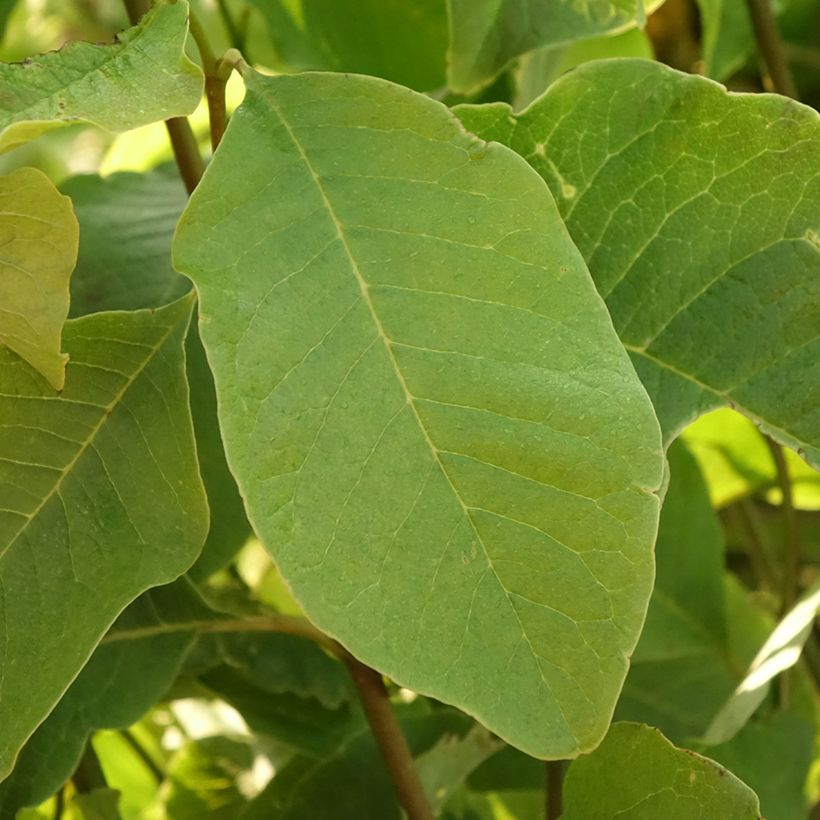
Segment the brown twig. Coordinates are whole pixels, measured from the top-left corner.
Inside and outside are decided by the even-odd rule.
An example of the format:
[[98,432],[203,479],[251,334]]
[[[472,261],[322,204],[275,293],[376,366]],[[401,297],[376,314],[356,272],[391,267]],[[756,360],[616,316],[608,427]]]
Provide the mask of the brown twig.
[[564,767],[563,761],[559,760],[549,761],[545,762],[546,798],[546,820],[558,820],[561,816],[563,812],[563,789]]
[[746,0],[759,53],[764,63],[774,90],[782,95],[796,99],[797,91],[789,65],[784,46],[780,36],[775,17],[771,4],[771,0]]
[[378,672],[348,655],[345,662],[356,688],[366,716],[391,778],[400,803],[407,814],[409,820],[433,820],[434,816],[415,767],[411,753],[394,712],[381,676]]

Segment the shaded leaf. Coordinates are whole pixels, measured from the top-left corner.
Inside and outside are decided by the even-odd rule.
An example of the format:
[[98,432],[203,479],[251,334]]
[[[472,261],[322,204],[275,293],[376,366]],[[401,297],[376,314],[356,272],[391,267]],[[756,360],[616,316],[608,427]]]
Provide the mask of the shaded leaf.
[[636,25],[643,26],[646,14],[661,4],[663,0],[595,0],[579,3],[574,0],[449,0],[451,29],[448,56],[448,83],[453,90],[463,93],[470,93],[487,84],[514,58],[543,46],[554,46],[607,33],[614,33]]
[[354,3],[342,3],[334,0],[250,0],[265,18],[273,47],[289,70],[317,69],[379,76],[421,91],[432,91],[445,85],[445,57],[448,33],[446,0],[358,0]]
[[67,356],[61,353],[61,332],[68,313],[69,297],[69,279],[77,257],[78,226],[69,198],[61,195],[45,174],[33,168],[20,168],[6,176],[0,176],[0,344],[6,345],[44,375],[53,388],[60,391],[64,385]]
[[0,816],[12,815],[19,807],[37,804],[55,792],[72,774],[92,732],[104,728],[126,728],[141,718],[168,690],[195,638],[195,632],[183,625],[212,616],[189,581],[181,579],[175,583],[146,592],[122,613],[55,708],[24,746],[10,776],[0,783]]
[[184,54],[188,9],[187,2],[161,0],[137,25],[121,33],[114,44],[101,45],[79,42],[70,43],[60,51],[39,55],[22,63],[0,64],[0,152],[12,149],[50,130],[80,121],[97,125],[111,131],[123,131],[155,121],[191,113],[199,102],[202,92],[202,78],[199,69]]
[[[172,270],[170,249],[174,228],[188,198],[175,166],[168,166],[141,174],[121,173],[105,178],[94,175],[75,177],[63,184],[63,191],[72,196],[80,225],[80,249],[78,263],[71,282],[71,314],[77,316],[104,310],[133,310],[164,305],[190,290],[190,281]],[[236,485],[226,463],[217,421],[214,385],[196,327],[191,327],[186,340],[186,362],[198,457],[211,511],[210,530],[202,553],[191,571],[192,578],[202,579],[227,564],[251,533]]]
[[440,103],[378,79],[321,74],[268,78],[247,71],[247,95],[176,230],[174,264],[194,280],[200,297],[200,330],[215,377],[225,449],[254,526],[311,619],[365,661],[408,687],[460,706],[535,756],[568,756],[594,745],[605,731],[649,597],[662,462],[657,422],[542,181],[513,152],[468,136]]
[[629,673],[616,713],[619,719],[644,721],[658,727],[676,743],[700,735],[737,684],[744,662],[735,658],[729,648],[724,587],[724,551],[721,531],[697,465],[680,442],[675,442],[668,451],[671,476],[661,515],[656,548],[656,579],[643,632],[632,659]]
[[[249,805],[247,811],[241,816],[242,820],[314,820],[327,814],[328,795],[332,795],[333,820],[399,820],[403,815],[396,800],[395,791],[385,769],[383,760],[368,726],[364,724],[322,761],[314,761],[298,758],[277,773],[266,789]],[[416,756],[428,751],[445,735],[465,736],[473,724],[467,717],[452,710],[439,710],[430,714],[399,719],[411,752]]]
[[0,777],[8,772],[21,745],[45,717],[86,660],[99,639],[124,606],[149,587],[171,581],[188,568],[200,551],[207,529],[208,512],[196,461],[182,346],[191,311],[190,298],[156,311],[101,314],[65,323],[63,343],[71,358],[64,391],[58,398],[18,357],[0,350],[0,490],[3,499],[0,514],[0,629],[4,650],[0,658]]
[[120,820],[119,805],[120,795],[118,791],[106,788],[100,788],[88,793],[75,796],[71,802],[70,806],[77,814],[79,820]]
[[749,722],[729,743],[709,747],[707,752],[711,758],[724,765],[756,791],[760,801],[762,815],[768,820],[803,820],[807,814],[807,803],[804,791],[808,773],[813,760],[814,742],[814,729],[813,724],[790,711],[779,710],[763,720]]
[[539,101],[516,117],[502,104],[456,109],[469,129],[513,147],[540,172],[555,194],[560,211],[606,302],[617,330],[655,404],[667,442],[701,412],[729,403],[779,441],[802,452],[810,464],[820,465],[820,121],[817,112],[775,95],[732,95],[716,84],[648,61],[623,60],[585,64],[556,82]]
[[80,241],[77,265],[71,280],[71,316],[75,317],[106,310],[134,310],[162,306],[184,295],[190,287],[186,279],[175,273],[171,265],[170,246],[175,226],[187,200],[187,194],[175,168],[161,168],[142,173],[119,173],[106,177],[91,175],[73,177],[62,184],[61,191],[71,197],[80,227]]
[[615,723],[600,746],[592,753],[580,758],[569,767],[564,786],[564,812],[561,820],[589,820],[593,818],[618,818],[622,820],[645,820],[650,817],[668,820],[727,820],[760,820],[759,804],[754,792],[724,768],[706,757],[675,747],[655,728],[631,723]]

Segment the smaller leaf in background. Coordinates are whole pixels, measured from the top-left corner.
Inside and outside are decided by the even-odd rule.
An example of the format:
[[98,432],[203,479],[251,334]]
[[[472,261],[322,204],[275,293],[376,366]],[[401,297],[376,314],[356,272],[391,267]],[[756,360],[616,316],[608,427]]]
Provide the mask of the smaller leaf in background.
[[425,752],[416,759],[415,764],[426,795],[434,813],[438,814],[454,792],[464,781],[470,773],[491,756],[503,748],[504,744],[493,736],[483,727],[476,724],[465,735],[451,734],[444,734],[432,748]]
[[250,0],[266,19],[270,38],[286,70],[314,69],[372,75],[385,78],[420,91],[433,91],[445,85],[445,54],[447,46],[447,19],[446,0],[357,0],[353,3],[341,3],[337,0]]
[[702,28],[702,58],[706,76],[719,81],[725,80],[741,68],[753,53],[755,42],[747,4],[736,0],[697,0]]
[[820,607],[820,581],[818,581],[779,622],[753,661],[746,676],[712,721],[703,738],[704,743],[712,745],[727,742],[743,727],[767,696],[772,678],[796,665],[812,629]]
[[511,105],[516,110],[521,110],[538,98],[556,78],[582,63],[599,59],[627,57],[653,59],[652,43],[644,30],[636,28],[618,34],[585,39],[566,45],[539,48],[522,56],[513,72],[515,80],[515,91]]
[[51,181],[41,172],[32,168],[21,168],[0,179],[0,344],[5,344],[46,377],[53,388],[60,391],[64,385],[67,356],[61,353],[61,333],[69,308],[69,279],[77,258],[79,227],[69,198],[60,194]]
[[730,741],[722,745],[707,747],[705,754],[726,767],[754,789],[760,800],[762,816],[769,820],[803,820],[807,817],[806,780],[814,754],[814,725],[802,716],[790,711],[777,710],[763,719],[750,722]]
[[[80,225],[80,246],[78,263],[71,282],[71,315],[78,316],[105,310],[131,310],[160,307],[190,291],[190,281],[173,271],[170,253],[171,241],[177,221],[188,198],[175,166],[168,165],[143,173],[118,173],[106,178],[95,175],[73,177],[64,183],[63,190],[71,195]],[[250,529],[237,488],[226,462],[217,420],[214,383],[194,321],[186,338],[186,363],[198,458],[211,512],[209,534],[200,556],[190,573],[195,580],[202,579],[226,565],[250,535]]]
[[[399,820],[403,816],[396,799],[394,790],[368,725],[361,725],[321,761],[298,757],[278,772],[265,790],[248,807],[240,820],[313,820],[330,816],[335,820]],[[451,709],[438,709],[427,714],[415,714],[412,708],[404,712],[399,708],[399,719],[412,753],[417,757],[429,751],[446,736],[464,738],[475,724],[466,716]],[[452,776],[460,782],[466,772],[455,767]],[[448,782],[439,782],[438,787],[449,791]]]
[[153,589],[141,596],[123,612],[55,708],[24,746],[10,775],[0,783],[0,817],[11,816],[21,807],[35,805],[54,793],[73,771],[91,733],[100,728],[125,728],[139,719],[170,687],[194,641],[195,634],[187,625],[195,621],[215,617],[188,580],[184,578],[170,585]]
[[173,3],[161,0],[138,25],[123,32],[114,44],[98,45],[81,42],[71,43],[58,52],[39,55],[22,63],[0,64],[0,152],[9,150],[49,130],[80,121],[98,125],[110,131],[122,131],[159,120],[191,113],[200,101],[203,85],[201,71],[184,54],[188,7],[184,0]]
[[188,281],[173,270],[170,257],[170,245],[175,225],[188,198],[175,166],[165,166],[142,174],[120,173],[105,177],[87,175],[70,178],[61,185],[61,191],[71,197],[80,227],[79,251],[76,269],[71,279],[71,298],[70,315],[75,317],[108,310],[134,310],[160,307],[180,297],[190,289]]
[[[776,471],[770,450],[761,434],[752,421],[729,408],[721,408],[702,416],[684,430],[682,436],[704,474],[714,507],[722,507],[742,497],[768,489],[767,496],[774,502],[779,502],[782,497],[779,489],[774,487],[777,481]],[[784,449],[792,484],[793,500],[796,507],[804,509],[820,509],[820,473],[812,468],[792,450]]]
[[617,817],[621,820],[646,820],[651,817],[666,820],[760,820],[760,807],[755,793],[732,774],[710,759],[674,746],[657,729],[634,723],[614,723],[599,748],[571,763],[564,784],[564,812],[561,820],[586,820]]
[[448,53],[448,84],[452,90],[462,93],[471,93],[486,85],[514,58],[543,46],[555,46],[608,33],[616,33],[635,26],[643,27],[646,14],[661,4],[663,0],[597,0],[591,3],[578,3],[573,0],[448,0],[450,12],[450,43]]
[[76,795],[69,804],[69,812],[68,817],[74,820],[121,820],[119,810],[120,792],[107,788],[99,788],[87,793]]

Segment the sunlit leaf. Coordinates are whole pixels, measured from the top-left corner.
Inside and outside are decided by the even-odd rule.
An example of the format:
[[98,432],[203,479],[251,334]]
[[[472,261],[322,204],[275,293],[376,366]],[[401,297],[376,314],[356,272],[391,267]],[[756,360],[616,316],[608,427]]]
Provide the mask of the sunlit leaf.
[[667,441],[702,412],[729,403],[782,443],[802,452],[810,464],[820,465],[820,116],[809,108],[775,95],[731,95],[715,83],[647,61],[623,60],[584,64],[557,81],[540,100],[515,117],[504,104],[461,107],[456,111],[469,129],[513,147],[540,172],[555,194],[560,211],[606,302],[615,326],[655,404]]
[[78,226],[69,198],[61,195],[44,174],[32,168],[21,168],[6,176],[0,176],[0,345],[6,345],[44,375],[53,388],[60,390],[64,385],[67,356],[61,353],[61,335],[69,304],[69,279],[77,257]]
[[202,95],[202,78],[199,69],[183,53],[187,31],[187,2],[161,0],[138,25],[121,33],[115,43],[106,46],[74,41],[59,51],[40,55],[20,63],[0,64],[0,152],[9,150],[49,130],[80,121],[97,125],[112,131],[123,131],[155,121],[191,113]]
[[511,151],[468,136],[443,105],[382,80],[324,74],[266,78],[247,71],[247,96],[180,222],[175,239],[174,265],[193,279],[200,297],[200,330],[215,378],[226,452],[255,528],[311,619],[367,662],[402,684],[464,708],[494,731],[537,756],[568,756],[595,745],[605,731],[648,601],[662,462],[656,420],[543,182]]

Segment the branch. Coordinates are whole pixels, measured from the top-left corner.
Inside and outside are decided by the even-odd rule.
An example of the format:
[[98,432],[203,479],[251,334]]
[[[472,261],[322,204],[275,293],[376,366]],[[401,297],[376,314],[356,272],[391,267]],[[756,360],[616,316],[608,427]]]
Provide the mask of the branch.
[[559,760],[546,761],[545,765],[546,771],[546,820],[558,820],[561,816],[563,812],[563,789],[564,767],[563,761]]
[[[190,195],[201,178],[204,171],[204,166],[195,137],[186,117],[178,117],[166,120],[166,126],[176,162],[187,191]],[[131,25],[137,25],[141,19],[151,6],[148,0],[123,0]]]
[[434,816],[414,765],[411,753],[394,712],[381,676],[377,671],[363,664],[348,654],[345,663],[355,685],[365,713],[394,785],[399,801],[406,812],[409,820],[433,820]]
[[784,46],[780,37],[776,21],[770,0],[746,0],[758,48],[775,91],[785,96],[797,99],[797,91],[787,59]]

